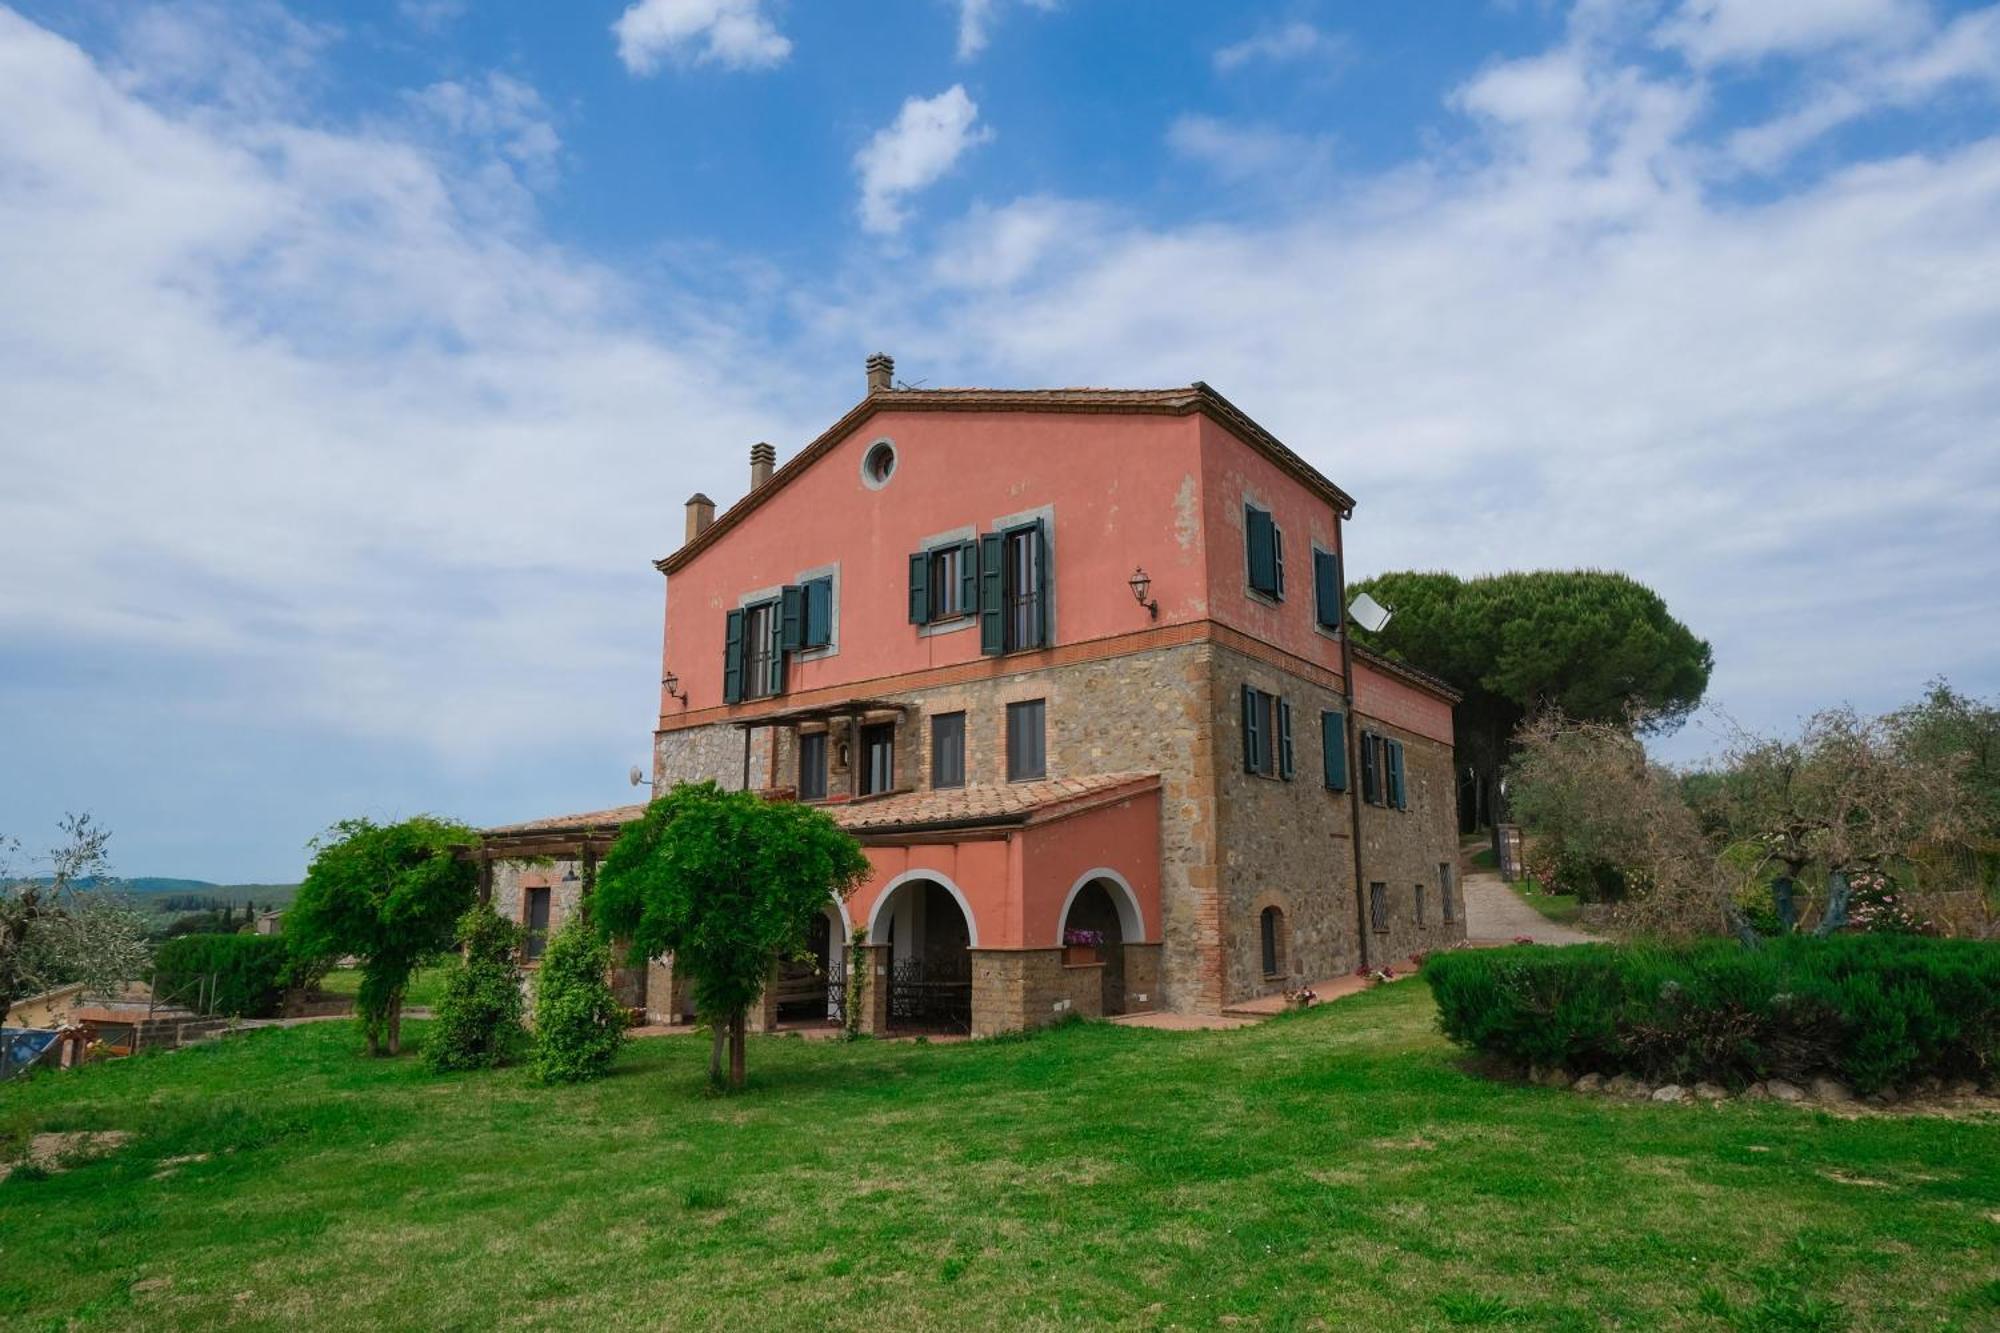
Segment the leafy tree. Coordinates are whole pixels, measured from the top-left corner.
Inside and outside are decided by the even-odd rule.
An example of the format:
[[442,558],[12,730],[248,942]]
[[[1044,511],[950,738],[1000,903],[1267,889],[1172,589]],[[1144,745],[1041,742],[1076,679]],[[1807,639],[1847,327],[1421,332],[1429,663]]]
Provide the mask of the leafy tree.
[[610,948],[582,918],[574,917],[551,937],[541,960],[536,983],[534,1068],[544,1083],[581,1082],[606,1074],[625,1038],[625,1015],[608,983]]
[[95,991],[111,990],[142,975],[150,960],[143,918],[116,898],[107,855],[109,834],[86,815],[67,815],[59,825],[63,841],[47,854],[48,875],[35,877],[15,876],[9,863],[21,851],[17,840],[0,837],[0,1023],[18,1000],[79,980]]
[[604,936],[629,940],[634,961],[671,953],[677,971],[690,976],[697,1010],[714,1030],[710,1077],[719,1083],[724,1026],[730,1035],[729,1085],[740,1088],[744,1079],[746,1011],[767,985],[776,962],[804,950],[812,923],[832,898],[845,898],[867,875],[869,866],[857,842],[819,809],[702,784],[681,785],[650,804],[643,816],[624,829],[600,869],[593,917]]
[[1623,574],[1600,571],[1534,571],[1465,579],[1443,572],[1393,572],[1355,583],[1349,593],[1367,592],[1396,613],[1378,635],[1353,627],[1357,641],[1444,678],[1465,695],[1454,714],[1455,752],[1471,783],[1461,797],[1461,822],[1469,826],[1497,820],[1499,777],[1513,751],[1513,737],[1529,716],[1551,709],[1575,721],[1615,722],[1649,734],[1675,730],[1703,697],[1713,667],[1711,647],[1674,618],[1656,593]]
[[467,825],[420,815],[396,824],[381,825],[365,818],[342,821],[308,845],[315,854],[287,919],[286,939],[303,958],[352,954],[363,962],[357,1005],[370,1054],[380,1054],[385,1039],[389,1055],[400,1053],[400,1012],[411,972],[450,947],[454,925],[476,896],[476,869],[456,853],[476,836]]
[[511,1061],[525,1041],[520,970],[516,962],[522,939],[522,928],[500,917],[488,904],[477,904],[459,919],[455,932],[461,955],[448,965],[422,1054],[426,1066],[434,1071],[490,1068]]

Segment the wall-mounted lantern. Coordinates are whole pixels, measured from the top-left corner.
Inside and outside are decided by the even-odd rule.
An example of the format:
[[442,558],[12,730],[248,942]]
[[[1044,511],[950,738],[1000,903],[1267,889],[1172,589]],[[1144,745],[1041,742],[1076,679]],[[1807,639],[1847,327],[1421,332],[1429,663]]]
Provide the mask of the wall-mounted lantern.
[[669,671],[662,679],[662,687],[667,696],[677,700],[685,707],[688,700],[687,695],[679,690],[679,681],[677,675]]
[[1128,581],[1128,585],[1138,603],[1146,608],[1153,619],[1158,619],[1158,601],[1149,600],[1150,577],[1142,567],[1136,567],[1131,577]]

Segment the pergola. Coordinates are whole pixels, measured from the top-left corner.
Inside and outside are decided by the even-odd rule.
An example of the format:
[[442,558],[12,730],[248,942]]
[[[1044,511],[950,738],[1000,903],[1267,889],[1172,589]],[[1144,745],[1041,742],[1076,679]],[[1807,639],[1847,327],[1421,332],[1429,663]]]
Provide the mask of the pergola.
[[598,859],[609,849],[624,826],[644,812],[640,804],[600,812],[507,826],[482,832],[478,845],[465,851],[477,864],[479,901],[490,904],[492,893],[492,865],[497,862],[544,858],[579,861],[582,894],[586,901],[593,888]]
[[[825,724],[830,731],[835,720],[846,719],[850,746],[858,745],[861,724],[872,714],[893,713],[899,722],[908,713],[910,705],[895,700],[855,698],[821,705],[799,708],[737,721],[734,725],[743,732],[743,788],[749,790],[751,758],[751,731],[760,728],[788,728],[796,736],[801,727],[812,724]],[[853,800],[861,795],[859,790],[860,756],[850,753],[848,764],[848,797]]]

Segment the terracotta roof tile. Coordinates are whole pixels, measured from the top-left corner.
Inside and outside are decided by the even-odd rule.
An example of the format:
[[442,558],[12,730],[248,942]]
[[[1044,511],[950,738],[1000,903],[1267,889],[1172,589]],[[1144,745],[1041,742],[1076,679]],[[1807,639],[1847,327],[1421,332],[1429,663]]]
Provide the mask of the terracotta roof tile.
[[492,835],[560,831],[621,825],[637,819],[645,810],[644,804],[634,804],[600,811],[558,816],[492,827],[482,830],[483,834]]

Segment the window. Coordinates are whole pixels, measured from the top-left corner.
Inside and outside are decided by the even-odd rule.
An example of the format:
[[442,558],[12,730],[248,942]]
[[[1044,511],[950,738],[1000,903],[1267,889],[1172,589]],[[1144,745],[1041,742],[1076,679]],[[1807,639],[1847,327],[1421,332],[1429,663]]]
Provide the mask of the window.
[[1327,710],[1321,714],[1323,767],[1324,784],[1330,791],[1345,792],[1348,786],[1347,767],[1347,732],[1345,714]]
[[1045,700],[1034,700],[1008,704],[1007,709],[1007,777],[1010,782],[1043,778],[1046,773],[1045,738]]
[[1315,548],[1314,554],[1315,617],[1317,625],[1324,630],[1336,631],[1340,628],[1342,619],[1340,561],[1337,554]]
[[1283,959],[1283,920],[1281,911],[1276,906],[1268,906],[1261,911],[1260,918],[1261,963],[1263,975],[1267,978],[1280,976]]
[[897,459],[893,443],[885,438],[872,444],[864,455],[862,463],[862,477],[865,485],[872,489],[879,489],[889,481],[896,467]]
[[1401,742],[1373,733],[1364,733],[1362,740],[1362,792],[1364,801],[1401,810],[1408,809],[1404,749]]
[[1422,883],[1414,884],[1413,904],[1415,924],[1420,927],[1425,926],[1425,887]]
[[1441,894],[1441,916],[1444,923],[1449,924],[1455,921],[1455,908],[1453,888],[1453,866],[1448,862],[1440,862],[1439,867]]
[[1387,804],[1399,810],[1407,809],[1407,795],[1404,762],[1404,748],[1401,742],[1385,738],[1387,789]]
[[938,789],[963,787],[965,783],[965,715],[962,711],[936,715],[931,718],[931,786]]
[[830,646],[832,639],[832,580],[829,576],[810,580],[802,585],[802,622],[798,645],[806,650]]
[[921,625],[959,619],[974,613],[979,593],[979,548],[977,542],[965,541],[928,549],[909,556],[909,622]]
[[1047,646],[1050,637],[1048,594],[1049,564],[1047,534],[1041,521],[982,536],[978,561],[978,598],[982,653],[997,654]]
[[1387,893],[1387,884],[1383,882],[1371,882],[1369,889],[1370,918],[1373,931],[1385,934],[1389,929]]
[[1244,771],[1253,774],[1290,780],[1293,775],[1293,754],[1289,703],[1283,699],[1247,685],[1243,687]]
[[1254,591],[1275,600],[1283,600],[1284,589],[1283,538],[1269,511],[1246,503],[1245,510],[1246,556],[1248,586]]
[[799,735],[798,743],[798,798],[803,801],[824,800],[827,794],[827,733],[823,731]]
[[780,641],[781,625],[780,600],[770,600],[729,612],[726,618],[724,686],[725,702],[732,703],[780,694],[784,690],[785,660]]
[[864,726],[861,730],[861,781],[860,794],[869,795],[890,791],[894,784],[894,752],[895,726],[892,722]]
[[523,943],[523,957],[528,960],[539,960],[545,951],[549,929],[551,905],[551,891],[548,887],[527,888],[525,899],[525,931]]
[[1381,757],[1381,736],[1371,732],[1364,732],[1361,738],[1360,754],[1361,764],[1361,792],[1365,804],[1382,804]]

